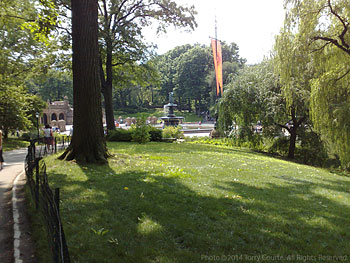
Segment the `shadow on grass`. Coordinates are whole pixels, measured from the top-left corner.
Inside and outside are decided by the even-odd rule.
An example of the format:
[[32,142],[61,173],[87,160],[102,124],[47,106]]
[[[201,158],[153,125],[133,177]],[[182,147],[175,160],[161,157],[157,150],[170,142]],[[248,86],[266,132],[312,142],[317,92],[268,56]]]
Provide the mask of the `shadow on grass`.
[[[286,183],[280,185],[272,184],[262,187],[248,185],[233,181],[213,186],[229,194],[224,197],[216,197],[209,192],[193,190],[181,178],[160,176],[140,170],[136,167],[129,167],[129,171],[117,171],[108,166],[80,166],[85,178],[69,178],[65,175],[50,173],[51,182],[62,189],[62,215],[72,262],[209,262],[216,258],[216,262],[225,262],[224,257],[242,256],[235,261],[244,262],[258,262],[248,256],[306,255],[346,256],[350,248],[350,210],[348,204],[326,198],[320,193],[329,189],[345,193],[350,185],[339,184],[335,181],[326,181],[323,185],[290,178],[278,178]],[[280,259],[276,262],[300,262],[300,260],[288,260]],[[227,148],[222,151],[232,151]]]

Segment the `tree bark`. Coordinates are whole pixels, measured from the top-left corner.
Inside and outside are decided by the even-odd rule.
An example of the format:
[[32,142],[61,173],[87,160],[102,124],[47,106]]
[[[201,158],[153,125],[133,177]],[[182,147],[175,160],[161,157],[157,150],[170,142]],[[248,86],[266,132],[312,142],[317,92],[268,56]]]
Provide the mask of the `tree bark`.
[[295,130],[293,126],[290,130],[290,137],[288,153],[288,158],[293,159],[294,159],[295,151],[296,142],[297,132],[296,134],[297,126]]
[[115,124],[113,105],[113,78],[112,49],[112,45],[110,40],[107,40],[106,55],[106,76],[103,71],[102,64],[101,67],[101,76],[102,84],[104,85],[103,90],[104,99],[105,105],[105,110],[106,118],[107,130],[114,130],[115,128]]
[[294,159],[296,145],[297,131],[298,129],[305,120],[306,118],[305,116],[301,117],[298,121],[294,108],[291,109],[291,114],[293,126],[292,127],[288,127],[285,125],[280,124],[276,123],[279,127],[284,128],[289,132],[290,136],[288,154],[288,158],[290,159]]
[[71,0],[72,10],[72,29],[73,51],[73,101],[74,113],[73,115],[74,129],[72,140],[70,146],[60,158],[61,159],[71,160],[75,159],[77,162],[100,163],[106,163],[108,155],[104,136],[102,120],[101,95],[101,84],[99,72],[98,33],[98,25],[97,21],[98,7],[98,0]]

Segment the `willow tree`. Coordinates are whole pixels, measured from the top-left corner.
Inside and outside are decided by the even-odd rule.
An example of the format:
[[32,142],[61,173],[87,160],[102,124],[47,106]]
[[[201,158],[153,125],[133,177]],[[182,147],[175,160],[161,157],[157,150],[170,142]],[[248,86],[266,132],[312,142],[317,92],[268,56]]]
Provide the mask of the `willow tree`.
[[71,4],[72,12],[72,29],[73,71],[73,94],[74,116],[73,114],[74,129],[72,141],[69,147],[60,158],[70,160],[74,159],[79,162],[98,162],[102,163],[106,162],[107,154],[107,150],[103,131],[101,101],[101,86],[98,63],[99,52],[98,45],[98,0],[80,0],[78,1],[72,0]]
[[310,61],[310,65],[316,73],[310,81],[311,89],[311,97],[310,104],[311,116],[316,129],[334,154],[338,155],[342,163],[343,167],[350,168],[350,88],[349,84],[350,80],[350,34],[349,30],[350,16],[350,5],[348,0],[286,0],[285,5],[287,9],[287,14],[285,22],[285,30],[294,35],[298,42],[307,48],[308,53],[306,55]]
[[273,56],[275,74],[279,77],[279,82],[281,86],[281,93],[285,100],[285,110],[290,119],[285,122],[288,124],[277,124],[289,132],[289,145],[288,158],[294,158],[297,136],[301,127],[308,121],[309,117],[310,85],[310,80],[312,79],[313,71],[309,66],[310,61],[307,50],[305,50],[305,47],[296,36],[289,32],[288,28],[284,28],[276,38],[274,49],[274,58]]

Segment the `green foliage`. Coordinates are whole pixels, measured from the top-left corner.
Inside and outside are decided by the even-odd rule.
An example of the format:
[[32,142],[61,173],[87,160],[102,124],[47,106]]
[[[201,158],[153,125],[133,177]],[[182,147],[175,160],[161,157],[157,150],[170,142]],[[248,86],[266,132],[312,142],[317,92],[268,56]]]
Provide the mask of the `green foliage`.
[[[174,91],[175,95],[175,99],[180,108],[185,109],[192,110],[194,105],[197,116],[201,112],[209,110],[215,103],[216,95],[214,91],[216,89],[216,85],[212,51],[210,46],[197,45],[187,45],[179,46],[156,58],[155,63],[158,69],[161,81],[161,87],[160,94],[166,102],[169,92]],[[239,57],[238,46],[234,43],[229,44],[222,42],[223,64],[223,71],[224,85],[228,83],[230,76],[237,74],[239,68],[243,67],[245,60]]]
[[56,8],[55,1],[51,0],[39,0],[40,8],[38,8],[38,13],[35,21],[26,21],[22,26],[23,29],[29,29],[34,36],[36,40],[49,44],[49,36],[54,29],[57,23],[57,19],[58,15]]
[[[311,88],[310,112],[314,127],[327,147],[329,153],[337,155],[340,159],[344,168],[350,168],[350,142],[349,95],[350,89],[348,84],[350,80],[350,72],[349,61],[350,51],[349,47],[350,42],[349,27],[348,23],[350,11],[349,1],[345,0],[334,1],[322,0],[318,1],[314,0],[305,0],[301,1],[287,0],[284,3],[288,6],[284,29],[279,39],[290,39],[294,42],[290,45],[290,50],[295,50],[298,52],[293,56],[299,59],[299,69],[313,69],[313,74],[308,83]],[[292,64],[287,60],[281,60],[282,64],[286,70],[284,74],[290,82],[301,77],[297,75],[292,75],[288,73],[291,69],[298,69],[297,64]],[[287,45],[281,45],[281,51]],[[289,41],[283,41],[285,44]],[[296,73],[302,73],[300,70]]]
[[151,136],[149,132],[149,125],[146,124],[146,119],[144,118],[140,118],[136,120],[136,124],[135,124],[131,127],[131,131],[132,141],[137,142],[142,144],[146,143],[150,141]]
[[130,130],[124,129],[119,128],[114,130],[108,131],[107,140],[110,141],[116,141],[131,142],[132,138],[132,131],[129,129]]
[[37,97],[28,94],[24,86],[24,81],[28,73],[32,71],[35,66],[37,58],[43,55],[45,48],[40,44],[36,42],[29,31],[22,28],[24,21],[29,20],[37,15],[37,11],[33,2],[26,0],[21,1],[16,0],[12,1],[1,1],[0,16],[0,113],[0,129],[4,130],[6,136],[11,131],[18,129],[27,129],[32,126],[32,122],[36,123],[35,116],[35,112],[40,112],[45,104]]
[[[188,101],[195,100],[197,107],[199,107],[198,103],[201,103],[201,100],[206,100],[210,95],[206,81],[206,77],[209,71],[210,59],[210,51],[207,47],[197,45],[192,48],[177,58],[177,65],[176,74],[174,78],[175,87],[174,92],[176,97],[183,101]],[[197,113],[199,113],[197,108]]]
[[283,136],[284,137],[278,137],[273,139],[271,145],[269,145],[267,151],[270,153],[277,153],[285,157],[288,152],[289,144],[289,140],[288,138]]
[[25,130],[30,128],[36,125],[35,112],[41,112],[45,105],[43,101],[34,95],[29,95],[22,87],[12,86],[7,86],[0,83],[0,127],[4,132],[6,137],[9,132],[19,129],[20,130]]
[[9,138],[5,140],[7,141],[3,141],[3,151],[9,151],[21,148],[25,148],[29,146],[29,145],[28,141],[24,140],[23,140],[20,138]]
[[21,136],[22,139],[26,141],[30,141],[37,138],[38,136],[38,134],[36,130],[31,130],[31,131],[23,133]]
[[161,141],[162,139],[162,130],[152,126],[150,126],[148,131],[150,135],[150,141]]
[[296,154],[298,159],[302,161],[304,164],[308,164],[323,167],[328,167],[329,165],[333,165],[340,166],[340,163],[333,159],[332,161],[327,154],[327,150],[324,144],[321,140],[319,135],[312,131],[304,130],[300,137],[300,150],[298,147]]
[[[141,130],[143,129],[139,129],[137,132],[135,127],[134,127],[130,129],[123,129],[121,128],[113,130],[108,132],[107,139],[109,141],[131,142],[132,140],[136,141],[136,139],[139,139],[135,137],[140,136],[140,141],[142,138],[141,133],[145,131],[148,132],[149,134],[149,140],[152,141],[161,141],[162,139],[162,130],[159,129],[155,127],[149,126],[146,127],[148,128]],[[147,137],[147,133],[146,134]]]
[[65,71],[54,70],[50,70],[44,74],[34,75],[33,77],[26,80],[26,86],[31,93],[39,93],[41,97],[44,101],[51,100],[49,101],[64,100],[65,97],[67,97],[70,103],[73,104],[73,82],[71,74]]
[[163,138],[168,139],[172,138],[176,139],[180,139],[184,138],[183,132],[181,131],[181,127],[177,126],[179,127],[170,126],[166,126],[163,130],[162,134]]

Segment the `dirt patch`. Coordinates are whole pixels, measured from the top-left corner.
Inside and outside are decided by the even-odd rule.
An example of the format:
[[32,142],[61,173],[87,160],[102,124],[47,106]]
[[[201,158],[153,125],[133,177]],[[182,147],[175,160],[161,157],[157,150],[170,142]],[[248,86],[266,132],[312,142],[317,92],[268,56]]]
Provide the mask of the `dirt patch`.
[[3,201],[0,205],[2,206],[0,210],[1,211],[0,216],[0,263],[11,263],[14,261],[13,256],[13,219],[12,215],[11,188],[4,193],[3,197]]

